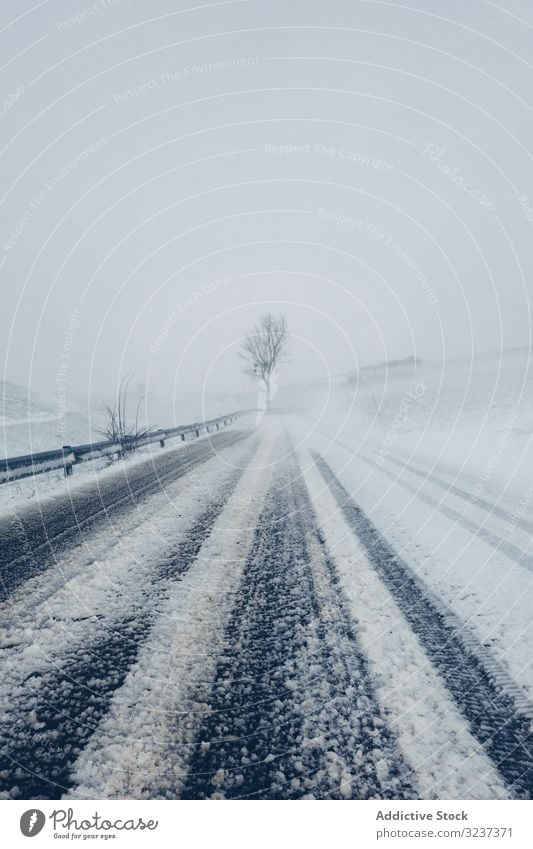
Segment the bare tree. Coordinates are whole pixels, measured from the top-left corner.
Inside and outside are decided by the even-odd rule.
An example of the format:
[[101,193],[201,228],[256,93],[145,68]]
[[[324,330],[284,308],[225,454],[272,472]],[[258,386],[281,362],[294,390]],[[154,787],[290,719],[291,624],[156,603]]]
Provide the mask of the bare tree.
[[120,445],[120,454],[134,453],[146,437],[150,430],[148,426],[140,426],[139,422],[140,408],[147,395],[142,396],[138,401],[134,419],[130,420],[127,413],[126,405],[129,386],[134,375],[132,371],[121,379],[116,400],[113,405],[104,403],[103,407],[104,413],[104,425],[99,431],[107,440]]
[[250,334],[246,335],[242,344],[240,355],[245,362],[244,371],[248,374],[258,376],[262,379],[266,391],[267,407],[271,402],[271,379],[276,366],[286,359],[289,335],[286,319],[283,315],[275,316],[269,312],[263,315]]

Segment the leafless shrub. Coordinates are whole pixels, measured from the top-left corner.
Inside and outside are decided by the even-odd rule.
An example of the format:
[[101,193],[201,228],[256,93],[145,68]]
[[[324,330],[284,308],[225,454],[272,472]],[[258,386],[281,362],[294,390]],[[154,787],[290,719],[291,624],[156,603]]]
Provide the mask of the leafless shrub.
[[133,454],[145,440],[151,428],[139,424],[140,409],[147,395],[142,396],[138,401],[134,417],[131,421],[128,417],[126,406],[129,387],[135,373],[131,372],[123,377],[119,385],[116,401],[112,405],[103,403],[104,425],[98,430],[104,439],[120,446],[120,455]]

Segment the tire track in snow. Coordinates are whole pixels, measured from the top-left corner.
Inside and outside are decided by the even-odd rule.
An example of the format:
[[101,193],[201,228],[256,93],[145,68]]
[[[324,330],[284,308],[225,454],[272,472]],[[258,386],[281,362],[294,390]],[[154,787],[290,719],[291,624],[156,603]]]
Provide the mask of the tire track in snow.
[[227,652],[220,659],[206,717],[197,736],[197,743],[181,798],[231,798],[292,799],[317,797],[334,798],[414,798],[410,777],[376,701],[368,669],[346,610],[334,564],[325,554],[321,538],[315,534],[313,511],[294,456],[275,479],[259,522],[226,635]]
[[37,505],[0,518],[0,534],[2,541],[0,552],[0,601],[6,600],[14,590],[30,578],[45,571],[58,555],[83,544],[86,531],[90,532],[103,524],[111,517],[140,506],[146,498],[214,456],[218,450],[232,446],[250,434],[246,433],[221,433],[183,449],[167,452],[163,456],[147,459],[145,463],[125,467],[120,473],[93,486],[76,490],[61,498],[57,496],[44,500]]
[[379,577],[390,591],[461,712],[469,721],[472,734],[484,748],[512,793],[521,798],[533,798],[533,742],[530,719],[520,711],[512,697],[499,686],[497,679],[481,662],[477,652],[470,651],[445,614],[434,605],[428,597],[426,589],[397,555],[357,504],[351,498],[346,490],[320,455],[312,451],[313,459],[332,493],[348,525],[355,531]]
[[429,506],[436,509],[445,516],[463,527],[473,535],[487,543],[496,551],[504,554],[514,563],[518,563],[529,571],[533,571],[533,557],[525,553],[522,549],[481,525],[469,519],[462,513],[443,504],[437,499],[423,492],[418,488],[397,476],[363,455],[359,454],[361,460],[380,471],[387,477],[412,494],[418,499]]
[[232,473],[223,489],[214,495],[208,506],[195,521],[187,536],[155,567],[152,580],[137,597],[132,598],[131,611],[95,640],[88,633],[86,645],[65,652],[55,669],[33,673],[23,686],[16,713],[11,709],[6,717],[8,724],[0,734],[0,749],[2,756],[0,767],[0,792],[11,798],[59,798],[71,785],[70,774],[71,766],[107,712],[115,691],[122,685],[142,646],[149,636],[160,609],[168,595],[171,583],[181,578],[193,564],[197,554],[243,474],[243,470],[239,469]]

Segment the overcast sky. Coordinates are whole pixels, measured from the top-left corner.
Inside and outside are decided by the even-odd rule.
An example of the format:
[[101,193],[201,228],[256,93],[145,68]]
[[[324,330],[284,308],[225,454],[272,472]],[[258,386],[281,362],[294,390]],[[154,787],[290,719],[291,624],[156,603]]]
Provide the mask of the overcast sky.
[[72,393],[97,395],[111,392],[121,374],[135,368],[137,380],[160,392],[237,391],[247,385],[236,354],[241,336],[265,309],[285,312],[293,335],[292,360],[280,377],[286,382],[350,370],[361,364],[412,354],[436,360],[530,343],[533,216],[532,63],[533,9],[527,0],[413,0],[408,4],[351,0],[250,0],[204,3],[193,0],[100,0],[96,2],[2,0],[0,28],[1,60],[1,328],[3,376],[53,399],[61,379]]

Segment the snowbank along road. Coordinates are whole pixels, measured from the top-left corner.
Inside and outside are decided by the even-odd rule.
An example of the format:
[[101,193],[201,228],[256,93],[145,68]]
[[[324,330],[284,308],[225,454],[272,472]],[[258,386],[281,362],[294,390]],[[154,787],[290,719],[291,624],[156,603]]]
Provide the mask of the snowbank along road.
[[478,637],[476,630],[405,559],[347,489],[318,443],[299,448],[297,427],[290,421],[270,414],[255,431],[235,430],[130,467],[126,463],[100,485],[78,487],[68,499],[55,497],[24,513],[3,518],[1,633],[0,789],[4,798],[305,799],[530,798],[533,790],[531,720],[526,694],[511,665],[504,665]]

